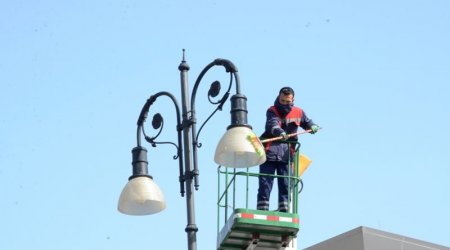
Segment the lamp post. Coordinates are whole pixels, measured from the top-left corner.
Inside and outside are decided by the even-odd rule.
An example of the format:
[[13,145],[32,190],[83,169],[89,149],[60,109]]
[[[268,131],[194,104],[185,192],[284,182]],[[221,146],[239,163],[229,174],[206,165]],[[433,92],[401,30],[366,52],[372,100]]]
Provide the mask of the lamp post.
[[[216,111],[221,110],[228,98],[234,79],[236,87],[236,93],[230,98],[231,104],[231,123],[217,146],[214,159],[217,164],[236,168],[256,166],[262,164],[266,159],[265,154],[261,154],[261,144],[252,130],[251,126],[247,124],[247,116],[246,97],[240,93],[240,82],[236,67],[231,61],[224,59],[216,59],[204,68],[196,80],[190,100],[189,101],[188,73],[189,67],[185,60],[184,49],[183,50],[183,58],[179,67],[181,82],[181,97],[182,101],[181,110],[177,100],[171,93],[163,91],[151,96],[146,102],[142,109],[137,122],[137,146],[132,149],[132,160],[133,171],[119,198],[118,209],[122,213],[132,215],[147,215],[162,211],[166,206],[163,194],[148,172],[147,150],[141,144],[141,134],[153,147],[158,144],[169,143],[175,145],[178,153],[173,157],[179,161],[179,179],[181,196],[186,198],[187,216],[187,225],[185,229],[188,239],[188,250],[196,250],[196,233],[198,229],[195,222],[194,187],[198,190],[198,179],[199,173],[198,169],[197,148],[199,147],[198,136],[203,127]],[[214,66],[223,66],[230,75],[230,83],[226,92],[219,101],[215,102],[210,99],[218,96],[221,87],[219,81],[213,81],[208,92],[208,98],[211,104],[217,105],[216,109],[201,126],[197,132],[196,123],[195,98],[200,83],[204,75]],[[153,129],[160,129],[156,136],[150,137],[145,134],[144,125],[151,106],[160,96],[166,96],[173,102],[176,111],[178,143],[156,141],[162,130],[164,122],[160,113],[154,114],[152,122]],[[248,139],[253,137],[253,141]]]

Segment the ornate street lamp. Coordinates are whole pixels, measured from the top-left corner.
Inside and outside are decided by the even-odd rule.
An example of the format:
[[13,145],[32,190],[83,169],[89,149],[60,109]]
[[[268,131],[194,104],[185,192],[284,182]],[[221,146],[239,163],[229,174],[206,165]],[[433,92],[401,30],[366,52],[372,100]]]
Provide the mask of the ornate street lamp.
[[[186,196],[187,210],[187,225],[185,229],[188,237],[188,250],[196,250],[196,233],[198,229],[195,223],[195,212],[193,187],[198,190],[198,178],[199,174],[197,160],[198,135],[203,127],[216,112],[221,109],[228,98],[234,79],[236,84],[236,93],[231,98],[231,124],[227,127],[227,131],[221,139],[216,149],[214,160],[220,165],[235,168],[245,168],[262,164],[266,159],[262,145],[250,126],[247,122],[247,116],[246,97],[240,93],[240,82],[236,67],[231,61],[224,59],[216,59],[205,67],[196,80],[191,97],[191,102],[189,102],[188,83],[187,73],[190,68],[186,62],[183,49],[183,58],[179,67],[181,82],[182,113],[180,115],[180,106],[174,96],[168,92],[159,92],[148,99],[142,109],[137,122],[137,145],[132,151],[132,158],[133,174],[129,177],[129,181],[122,191],[119,199],[118,210],[123,213],[131,215],[146,215],[160,212],[166,207],[164,196],[148,172],[147,150],[141,146],[141,133],[147,141],[153,146],[164,143],[169,143],[175,145],[177,149],[177,155],[173,158],[179,160],[179,179],[181,196]],[[217,97],[220,91],[220,82],[214,81],[210,86],[208,93],[208,98],[211,104],[218,105],[216,109],[201,126],[197,135],[196,122],[195,99],[198,87],[204,75],[214,66],[223,66],[230,75],[230,83],[227,91],[218,102],[213,102],[211,98]],[[156,140],[163,128],[163,119],[160,113],[155,114],[152,121],[152,127],[159,130],[156,136],[150,137],[145,134],[144,125],[150,108],[159,96],[165,96],[170,98],[174,104],[176,111],[178,140],[177,144],[170,142],[157,142]]]

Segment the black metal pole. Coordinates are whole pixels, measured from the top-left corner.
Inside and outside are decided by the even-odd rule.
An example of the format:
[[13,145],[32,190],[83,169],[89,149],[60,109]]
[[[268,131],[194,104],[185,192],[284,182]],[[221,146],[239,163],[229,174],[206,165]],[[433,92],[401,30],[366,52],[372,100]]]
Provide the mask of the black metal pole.
[[182,108],[182,116],[183,138],[184,151],[185,171],[186,198],[187,214],[187,225],[185,229],[188,239],[188,250],[197,250],[197,246],[196,233],[198,229],[195,222],[195,206],[194,197],[193,180],[194,176],[192,166],[191,152],[192,148],[192,140],[190,132],[192,121],[196,117],[188,117],[193,114],[191,114],[189,108],[189,97],[188,78],[188,74],[189,67],[185,60],[183,52],[183,60],[179,66],[181,82]]

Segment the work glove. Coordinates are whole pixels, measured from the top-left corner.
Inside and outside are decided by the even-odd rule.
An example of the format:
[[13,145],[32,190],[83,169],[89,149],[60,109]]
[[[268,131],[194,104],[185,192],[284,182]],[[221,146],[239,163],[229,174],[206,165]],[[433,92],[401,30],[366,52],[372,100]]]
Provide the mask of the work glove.
[[317,131],[321,128],[317,125],[312,125],[311,128],[311,134],[315,134],[317,132],[319,132]]
[[283,140],[288,140],[289,137],[287,133],[285,132],[283,132],[279,135],[283,137]]

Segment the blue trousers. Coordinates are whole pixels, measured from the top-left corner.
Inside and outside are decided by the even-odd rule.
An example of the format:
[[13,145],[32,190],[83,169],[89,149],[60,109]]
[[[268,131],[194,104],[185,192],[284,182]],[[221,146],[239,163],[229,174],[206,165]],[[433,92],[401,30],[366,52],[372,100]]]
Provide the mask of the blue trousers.
[[[273,176],[269,176],[259,175],[259,185],[257,199],[257,210],[269,210],[270,194],[273,186],[274,178]],[[267,174],[274,175],[276,171],[277,175],[290,176],[292,176],[292,171],[288,164],[283,162],[271,162],[267,161],[260,166],[260,174]],[[288,208],[289,190],[288,191],[289,183],[288,177],[276,177],[278,186],[278,211],[283,212],[287,212]],[[291,189],[292,187],[292,181],[291,183]]]

